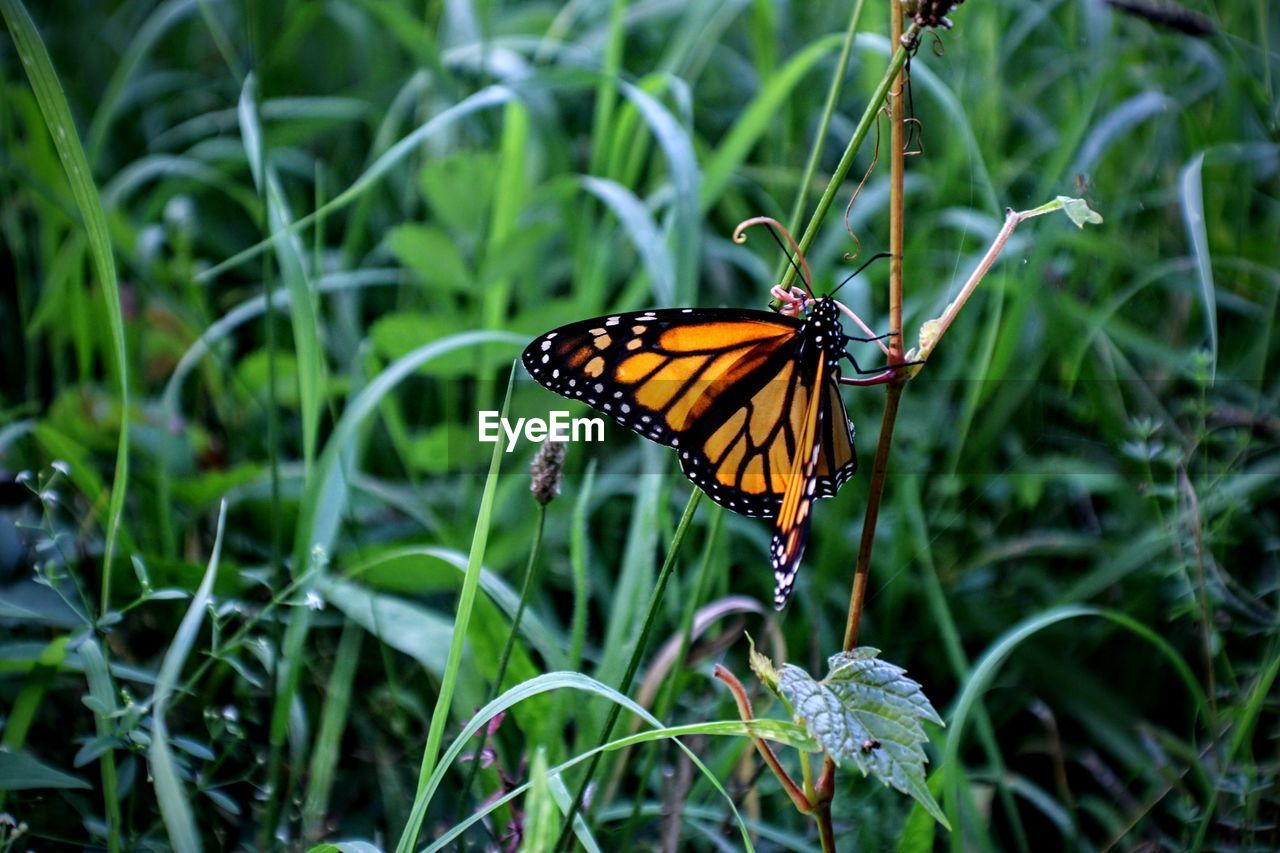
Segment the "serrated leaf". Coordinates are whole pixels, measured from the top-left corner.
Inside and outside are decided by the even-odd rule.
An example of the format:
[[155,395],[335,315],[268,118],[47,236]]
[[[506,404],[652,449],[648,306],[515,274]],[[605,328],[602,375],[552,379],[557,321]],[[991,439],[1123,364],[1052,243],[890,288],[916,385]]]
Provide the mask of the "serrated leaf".
[[915,798],[939,823],[951,829],[941,809],[927,788],[925,766],[928,760],[922,745],[928,740],[921,722],[944,724],[916,681],[906,677],[904,669],[878,658],[879,649],[864,647],[830,656],[828,677],[819,682],[797,666],[786,664],[780,670],[779,690],[792,705],[796,721],[803,725],[837,764],[851,760],[864,775],[873,774],[886,784]]
[[1081,229],[1087,224],[1101,224],[1103,220],[1102,216],[1090,208],[1087,202],[1082,199],[1063,196],[1058,196],[1056,200],[1061,203],[1062,209],[1075,225]]

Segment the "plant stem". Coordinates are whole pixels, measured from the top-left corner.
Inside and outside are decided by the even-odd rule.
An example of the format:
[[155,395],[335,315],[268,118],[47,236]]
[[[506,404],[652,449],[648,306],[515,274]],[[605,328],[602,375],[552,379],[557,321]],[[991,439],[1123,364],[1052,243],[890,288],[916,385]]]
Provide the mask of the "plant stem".
[[[902,361],[902,286],[903,282],[905,134],[904,94],[907,83],[902,12],[899,0],[890,0],[890,39],[897,47],[891,68],[897,84],[892,92],[885,86],[886,95],[890,98],[891,121],[889,230],[890,234],[889,317],[891,333],[889,363]],[[845,652],[855,648],[863,608],[873,546],[895,424],[905,379],[898,378],[888,384],[879,438],[871,475],[862,533],[852,586],[843,645]],[[827,755],[817,787],[816,813],[823,848],[834,850],[834,835],[830,807],[834,796],[835,763]]]
[[[881,81],[874,91],[852,136],[798,243],[801,253],[806,253],[816,238],[818,230],[853,162],[855,156],[866,136],[881,106],[885,100],[905,61],[907,52],[899,42]],[[794,266],[789,266],[779,285],[786,289],[794,282],[796,274]],[[909,32],[914,33],[917,27],[913,24]]]
[[836,853],[835,836],[829,801],[823,807],[820,803],[817,813],[817,821],[819,829],[820,842],[823,853]]
[[844,652],[851,651],[856,645],[862,611],[865,603],[865,594],[880,507],[882,500],[893,433],[902,392],[904,386],[899,382],[890,383],[887,390],[880,434],[872,469],[861,540],[857,558],[843,643]]
[[[662,597],[675,565],[676,558],[687,532],[702,494],[700,490],[694,489],[675,532],[649,601],[640,634],[636,641],[625,672],[617,688],[620,693],[628,693],[654,625]],[[573,822],[583,803],[587,789],[596,770],[603,752],[592,755],[569,810],[554,849],[566,850],[573,835]],[[600,746],[607,744],[621,711],[621,705],[612,703],[599,739]]]
[[[537,574],[538,558],[545,525],[546,505],[539,503],[535,530],[518,603],[500,658],[494,681],[485,704],[492,702],[502,689],[502,684],[519,630],[522,618]],[[488,726],[480,729],[480,741],[475,750],[469,771],[459,796],[459,811],[463,808],[477,776],[487,742]]]
[[[778,779],[799,812],[806,814],[811,813],[813,807],[806,794],[781,764],[767,741],[760,737],[752,736],[752,741],[770,769]],[[741,719],[745,722],[750,722],[755,718],[750,700],[740,680],[724,666],[717,664],[714,669],[713,676],[727,685],[734,697]],[[829,849],[824,844],[824,850]]]
[[[905,115],[904,96],[909,82],[908,69],[905,65],[898,78],[896,89],[890,96],[890,194],[889,217],[890,244],[889,293],[889,325],[892,335],[889,340],[889,363],[901,362],[902,300],[904,236]],[[890,0],[890,40],[902,50],[902,12],[899,0]],[[881,446],[885,445],[883,428],[887,426],[891,438],[893,419],[889,415],[890,398],[886,398],[886,416],[883,421]],[[850,646],[850,640],[846,634],[846,651]],[[896,399],[892,405],[896,416]]]
[[[845,75],[855,38],[858,23],[864,4],[864,0],[857,0],[850,18],[845,36],[832,78],[822,116],[812,144],[811,150],[787,224],[789,231],[793,234],[799,226],[800,220],[824,145],[825,139],[845,82]],[[785,258],[779,261],[779,269],[775,278],[781,277],[790,265]]]
[[[1007,209],[1004,225],[957,296],[947,307],[941,316],[929,322],[929,341],[922,341],[919,353],[914,354],[914,359],[922,361],[927,360],[931,353],[998,257],[1018,224],[1025,220],[1063,209],[1061,200],[1055,200],[1032,210],[1018,211]],[[920,364],[913,369],[918,372]]]

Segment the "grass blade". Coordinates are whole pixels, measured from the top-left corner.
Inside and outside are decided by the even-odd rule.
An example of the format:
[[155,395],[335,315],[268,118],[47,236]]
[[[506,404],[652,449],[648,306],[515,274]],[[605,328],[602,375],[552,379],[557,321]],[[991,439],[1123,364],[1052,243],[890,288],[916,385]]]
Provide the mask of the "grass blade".
[[87,134],[88,158],[98,164],[108,132],[120,106],[127,84],[137,71],[152,48],[168,31],[197,9],[197,0],[170,0],[155,9],[128,42],[128,46],[99,100],[99,104]]
[[653,283],[654,295],[659,304],[673,304],[675,300],[675,271],[670,251],[661,238],[658,227],[648,209],[632,191],[612,180],[584,175],[579,179],[583,187],[610,208],[623,226]]
[[[411,132],[385,152],[345,190],[316,210],[288,225],[289,232],[297,234],[323,216],[327,216],[358,199],[371,189],[392,169],[408,158],[421,144],[468,115],[503,104],[514,96],[514,91],[504,86],[491,86],[446,109]],[[215,279],[224,272],[258,256],[282,236],[284,232],[276,232],[229,258],[196,275],[196,282],[206,283]]]
[[220,507],[214,543],[207,569],[186,613],[164,657],[153,693],[152,708],[153,725],[149,757],[156,796],[168,836],[175,849],[183,853],[201,850],[200,839],[188,799],[183,789],[170,746],[165,717],[168,701],[187,658],[194,646],[206,610],[211,600],[212,589],[220,561],[227,507],[225,500]]
[[109,608],[113,559],[122,516],[129,475],[129,428],[130,394],[122,303],[113,252],[104,209],[62,87],[43,41],[21,0],[0,0],[1,10],[57,151],[88,236],[91,255],[104,295],[120,394],[121,417],[113,482],[106,525],[101,592],[101,609],[105,613]]
[[[759,719],[748,724],[738,720],[704,723],[664,729],[658,719],[625,695],[590,677],[574,672],[555,672],[542,675],[511,688],[476,713],[445,752],[431,778],[418,796],[426,800],[421,807],[423,811],[443,780],[444,775],[475,733],[491,719],[525,699],[553,690],[568,688],[604,697],[619,707],[630,711],[649,723],[653,729],[599,746],[549,770],[554,776],[602,753],[664,738],[694,734],[743,735],[752,733],[805,749],[813,749],[814,745],[802,728],[794,723]],[[453,838],[494,809],[524,792],[529,786],[527,782],[499,800],[490,804],[434,841],[428,850],[444,849]],[[743,834],[745,847],[752,849],[745,827],[732,800],[717,779],[693,753],[676,741],[727,801]]]
[[[397,846],[398,853],[408,853],[416,843],[429,799],[422,794],[436,768],[453,694],[459,675],[463,648],[480,578],[481,569],[490,528],[497,485],[505,444],[500,438],[495,444],[477,516],[467,570],[459,600],[446,666],[433,712],[419,777],[419,796],[415,798],[413,812]],[[517,368],[513,365],[502,410],[504,415],[508,411]]]
[[305,469],[309,472],[315,457],[326,370],[324,352],[320,342],[315,298],[306,269],[303,247],[290,225],[292,219],[277,176],[266,155],[257,108],[256,77],[251,73],[244,79],[238,111],[243,141],[254,180],[267,205],[267,229],[272,234],[278,263],[290,295],[289,304],[298,375],[298,385],[302,415],[302,431]]
[[947,731],[944,759],[940,769],[945,772],[944,799],[949,821],[959,830],[962,826],[959,816],[960,783],[963,773],[959,763],[959,750],[969,716],[973,714],[979,699],[991,683],[1000,667],[1024,640],[1046,628],[1066,620],[1083,617],[1102,617],[1128,629],[1154,645],[1173,665],[1196,702],[1198,713],[1204,718],[1208,704],[1201,688],[1187,664],[1166,640],[1153,630],[1122,613],[1084,605],[1062,605],[1027,619],[1011,628],[991,645],[974,667],[955,704]]
[[1183,217],[1195,262],[1201,289],[1206,328],[1211,358],[1211,376],[1216,376],[1218,356],[1217,300],[1206,226],[1201,175],[1204,161],[1204,153],[1200,152],[1182,170],[1179,181],[1179,194]]
[[676,304],[688,304],[694,299],[697,282],[698,242],[700,231],[698,198],[701,178],[690,135],[663,104],[639,87],[624,83],[621,89],[646,121],[666,156],[669,178],[674,194],[670,231],[675,267]]
[[770,127],[774,126],[777,116],[795,89],[818,62],[842,44],[843,36],[833,35],[811,43],[792,57],[744,109],[706,164],[700,199],[701,210],[705,212],[713,206],[755,145]]
[[303,838],[317,838],[324,834],[323,822],[326,813],[340,755],[343,736],[347,723],[353,684],[363,637],[362,627],[349,620],[343,630],[332,671],[325,692],[325,702],[311,757],[308,776],[309,781],[302,811]]

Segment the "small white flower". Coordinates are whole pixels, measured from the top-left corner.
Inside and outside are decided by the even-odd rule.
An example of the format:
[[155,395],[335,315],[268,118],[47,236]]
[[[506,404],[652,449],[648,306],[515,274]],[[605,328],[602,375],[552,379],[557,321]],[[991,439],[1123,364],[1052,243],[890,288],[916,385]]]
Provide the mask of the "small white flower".
[[314,591],[308,591],[306,595],[305,602],[306,606],[312,610],[320,610],[324,608],[325,604],[323,599],[319,594]]
[[70,467],[68,463],[62,460],[54,460],[51,465],[52,468],[63,476],[68,478],[70,475]]

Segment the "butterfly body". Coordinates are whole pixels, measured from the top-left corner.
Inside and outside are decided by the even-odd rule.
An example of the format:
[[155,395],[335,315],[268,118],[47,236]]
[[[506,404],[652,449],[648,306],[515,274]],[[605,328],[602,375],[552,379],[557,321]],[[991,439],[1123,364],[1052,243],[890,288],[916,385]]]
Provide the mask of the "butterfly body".
[[835,495],[856,468],[852,428],[838,391],[839,365],[849,339],[841,329],[837,304],[828,298],[813,301],[805,318],[741,309],[670,309],[615,314],[569,324],[536,338],[523,353],[523,365],[536,380],[558,394],[582,401],[639,434],[677,450],[683,473],[719,505],[746,515],[776,518],[770,555],[776,579],[775,603],[780,610],[788,599],[807,537],[812,500]]

